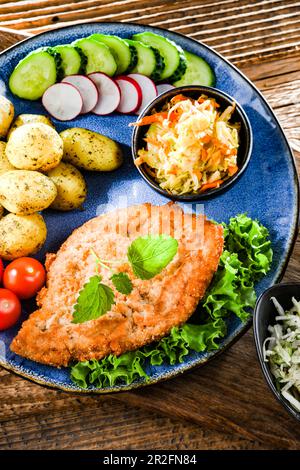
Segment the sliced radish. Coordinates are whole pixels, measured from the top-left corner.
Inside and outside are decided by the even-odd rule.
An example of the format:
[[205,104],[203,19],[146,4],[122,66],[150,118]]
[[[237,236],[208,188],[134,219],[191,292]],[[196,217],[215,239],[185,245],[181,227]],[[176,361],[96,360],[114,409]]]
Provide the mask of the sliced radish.
[[93,81],[98,90],[98,100],[95,106],[92,110],[94,114],[101,115],[106,115],[111,113],[116,110],[120,102],[121,96],[120,90],[118,85],[111,78],[105,74],[101,72],[97,72],[89,74],[89,78]]
[[175,88],[173,85],[165,83],[161,83],[156,86],[158,94],[159,95],[160,95],[165,92],[171,89]]
[[134,79],[139,85],[142,91],[142,101],[140,107],[136,112],[136,114],[140,114],[140,113],[153,99],[157,97],[158,94],[156,86],[152,80],[148,77],[144,75],[137,73],[133,73],[128,75],[128,77]]
[[81,113],[83,102],[81,95],[78,89],[74,86],[68,83],[58,83],[51,86],[45,91],[43,95],[42,100],[43,105],[50,115],[56,119],[63,121],[67,121],[71,120],[75,118]]
[[79,75],[70,75],[65,77],[62,81],[64,83],[68,83],[76,87],[79,91],[81,95],[83,100],[83,104],[81,114],[89,113],[96,105],[98,101],[98,90],[96,86],[93,81],[89,78],[83,75]]
[[124,114],[128,114],[135,113],[140,107],[142,100],[142,91],[140,85],[132,78],[125,76],[118,76],[115,80],[119,87],[121,92],[121,98],[119,106],[117,107],[117,111]]

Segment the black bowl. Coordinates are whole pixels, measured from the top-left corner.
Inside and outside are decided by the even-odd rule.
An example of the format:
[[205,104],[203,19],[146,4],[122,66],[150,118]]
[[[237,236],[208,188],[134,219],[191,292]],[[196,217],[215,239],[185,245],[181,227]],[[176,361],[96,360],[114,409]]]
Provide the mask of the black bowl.
[[[231,119],[232,122],[238,122],[242,125],[239,132],[240,144],[238,149],[237,160],[239,169],[233,176],[228,179],[218,188],[211,189],[202,193],[189,193],[182,195],[174,195],[163,189],[159,185],[147,172],[145,168],[145,163],[137,167],[141,175],[152,188],[161,194],[173,200],[188,201],[195,201],[204,199],[216,195],[225,190],[235,183],[245,170],[250,160],[252,149],[252,132],[250,123],[242,107],[231,97],[224,92],[211,87],[201,86],[183,86],[169,90],[155,98],[148,106],[144,108],[138,119],[142,119],[145,115],[150,115],[153,109],[160,110],[166,102],[176,95],[180,93],[192,98],[197,99],[202,94],[214,98],[220,106],[220,110],[224,110],[227,107],[235,103],[236,107]],[[132,151],[133,159],[138,158],[138,150],[145,146],[144,138],[149,126],[135,126],[132,137]]]
[[300,413],[295,410],[291,405],[281,394],[276,388],[274,378],[270,370],[268,363],[265,362],[263,356],[263,343],[267,336],[269,336],[268,330],[268,326],[275,324],[275,318],[278,314],[270,297],[275,297],[285,310],[292,308],[292,296],[300,300],[300,284],[292,283],[290,284],[277,284],[269,288],[260,296],[256,304],[253,323],[254,329],[254,335],[257,353],[262,371],[267,382],[274,395],[293,417],[300,421]]

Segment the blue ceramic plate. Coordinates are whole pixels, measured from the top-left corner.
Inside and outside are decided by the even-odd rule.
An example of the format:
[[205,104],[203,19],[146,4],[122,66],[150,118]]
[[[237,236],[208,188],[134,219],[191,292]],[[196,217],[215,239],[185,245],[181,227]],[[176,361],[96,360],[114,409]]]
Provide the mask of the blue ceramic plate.
[[[256,287],[258,295],[282,277],[292,249],[297,229],[298,217],[298,181],[293,157],[287,141],[277,120],[269,106],[254,86],[234,67],[215,52],[204,45],[180,35],[163,30],[135,24],[117,23],[93,23],[62,28],[35,36],[5,51],[0,57],[0,94],[5,94],[15,105],[16,113],[46,113],[40,102],[29,102],[12,96],[6,86],[9,76],[17,62],[28,53],[41,46],[65,44],[97,32],[118,35],[125,38],[137,33],[149,30],[165,36],[175,41],[185,49],[201,56],[210,63],[216,74],[216,87],[224,91],[236,99],[243,107],[251,123],[253,132],[253,151],[249,166],[235,185],[225,193],[204,202],[204,213],[215,220],[227,222],[230,217],[242,212],[247,212],[251,218],[257,218],[269,229],[274,252],[274,259],[271,271]],[[123,148],[125,156],[125,163],[118,171],[107,174],[93,173],[85,175],[88,183],[89,195],[83,211],[75,211],[64,214],[51,211],[44,213],[48,229],[48,240],[38,256],[42,261],[47,251],[56,251],[73,230],[94,216],[122,203],[122,197],[126,196],[129,204],[148,202],[155,204],[165,204],[168,200],[151,189],[145,182],[133,166],[130,147],[131,131],[128,125],[134,117],[115,114],[103,118],[88,114],[68,123],[55,122],[56,128],[60,131],[68,127],[84,127],[104,134],[119,142]],[[0,334],[0,365],[38,383],[70,391],[86,392],[73,384],[70,379],[68,369],[58,369],[33,362],[16,355],[10,351],[9,345],[20,327],[21,322],[13,328]],[[205,363],[221,352],[245,332],[251,321],[247,324],[243,324],[236,318],[232,317],[229,321],[227,337],[220,343],[220,350],[208,353],[192,353],[185,358],[183,363],[171,366],[167,365],[149,368],[147,372],[151,377],[150,383],[173,377],[191,368]],[[118,386],[102,389],[90,389],[86,391],[102,393],[124,390],[141,386],[144,382],[138,381],[130,386]],[[27,305],[23,314],[22,321],[27,317],[33,306]]]

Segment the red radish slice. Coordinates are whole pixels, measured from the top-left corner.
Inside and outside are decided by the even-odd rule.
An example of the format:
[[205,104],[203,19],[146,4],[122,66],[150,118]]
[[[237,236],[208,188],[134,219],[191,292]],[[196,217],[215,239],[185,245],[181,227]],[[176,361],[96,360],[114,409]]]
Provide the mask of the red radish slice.
[[159,84],[155,87],[157,88],[158,95],[160,95],[165,92],[171,89],[175,88],[173,85],[165,83],[161,83],[163,84]]
[[42,100],[43,105],[50,115],[56,119],[63,121],[67,121],[71,120],[75,118],[81,113],[83,102],[81,95],[78,89],[72,85],[68,83],[59,83],[51,86],[45,91],[43,95]]
[[96,86],[91,79],[87,77],[82,75],[76,74],[77,75],[72,75],[64,77],[62,81],[64,83],[68,83],[76,87],[79,91],[81,95],[83,100],[83,104],[81,114],[89,113],[96,105],[98,101],[98,90]]
[[139,85],[142,91],[142,100],[141,104],[139,108],[136,112],[136,114],[140,114],[141,111],[154,99],[155,99],[158,94],[156,86],[152,80],[146,76],[138,73],[133,73],[128,75],[128,78],[131,78],[135,80]]
[[93,82],[97,88],[98,92],[98,100],[96,105],[92,110],[92,112],[98,115],[106,115],[111,113],[116,110],[120,102],[121,96],[120,90],[117,84],[110,77],[105,74],[101,72],[89,73],[89,77]]
[[133,79],[126,76],[118,76],[115,80],[119,87],[121,92],[121,98],[119,106],[117,107],[117,111],[124,114],[128,114],[135,113],[140,107],[142,100],[142,92],[141,88],[137,82]]

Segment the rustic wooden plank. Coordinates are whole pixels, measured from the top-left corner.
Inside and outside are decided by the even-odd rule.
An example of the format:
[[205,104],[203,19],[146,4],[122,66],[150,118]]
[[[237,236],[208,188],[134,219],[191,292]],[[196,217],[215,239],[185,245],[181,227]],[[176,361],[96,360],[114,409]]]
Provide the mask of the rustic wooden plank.
[[246,76],[256,84],[261,91],[263,91],[270,86],[289,82],[299,78],[300,62],[300,53],[294,53],[292,57],[274,58],[267,62],[263,61],[254,65],[250,64],[244,64],[240,69]]
[[[293,150],[300,152],[300,79],[295,79],[285,83],[275,84],[271,85],[270,82],[264,88],[264,94],[268,101],[274,110],[276,115],[284,129],[286,135]],[[278,89],[280,91],[278,97]]]
[[[97,448],[200,448],[271,448],[298,449],[300,435],[292,420],[271,395],[264,381],[258,365],[251,330],[228,351],[205,367],[168,382],[138,391],[106,397],[82,397],[50,390],[26,381],[3,370],[0,371],[0,396],[1,404],[0,431],[0,448],[7,448]],[[277,114],[287,127],[287,132],[299,146],[299,101],[297,92],[300,63],[297,55],[295,60],[286,58],[252,67],[246,66],[244,71],[253,78],[274,106]],[[298,239],[285,279],[299,281],[300,240]],[[0,45],[4,44],[4,36],[0,33]],[[300,153],[296,156],[300,169]],[[11,44],[14,39],[10,38],[5,43]]]
[[60,26],[93,21],[125,21],[138,22],[168,28],[182,33],[203,41],[215,48],[237,64],[243,64],[273,57],[287,57],[299,50],[299,43],[300,3],[296,0],[256,0],[252,2],[245,0],[206,0],[201,2],[193,0],[175,1],[153,0],[149,6],[145,5],[141,0],[100,1],[96,0],[76,1],[67,0],[64,4],[56,0],[42,1],[34,1],[33,0],[9,3],[5,2],[0,6],[0,25],[20,30],[29,30],[34,33]]
[[1,51],[15,44],[15,43],[24,39],[31,36],[31,34],[26,32],[21,31],[19,32],[12,31],[6,28],[0,27],[0,51]]
[[0,394],[1,406],[0,429],[0,449],[117,449],[208,449],[212,448],[225,449],[267,449],[268,445],[254,440],[250,441],[238,435],[234,436],[230,434],[217,433],[199,425],[168,417],[128,405],[112,398],[100,397],[87,397],[79,398],[40,387],[2,370],[0,374]]
[[273,448],[290,449],[297,449],[300,437],[300,430],[295,426],[295,422],[279,404],[269,391],[260,371],[257,361],[252,332],[249,332],[229,350],[206,366],[176,379],[165,382],[158,387],[152,386],[136,392],[126,393],[114,398],[136,406],[142,406],[148,409],[189,420],[209,429],[228,431],[233,435],[239,435],[250,440],[257,439]]

